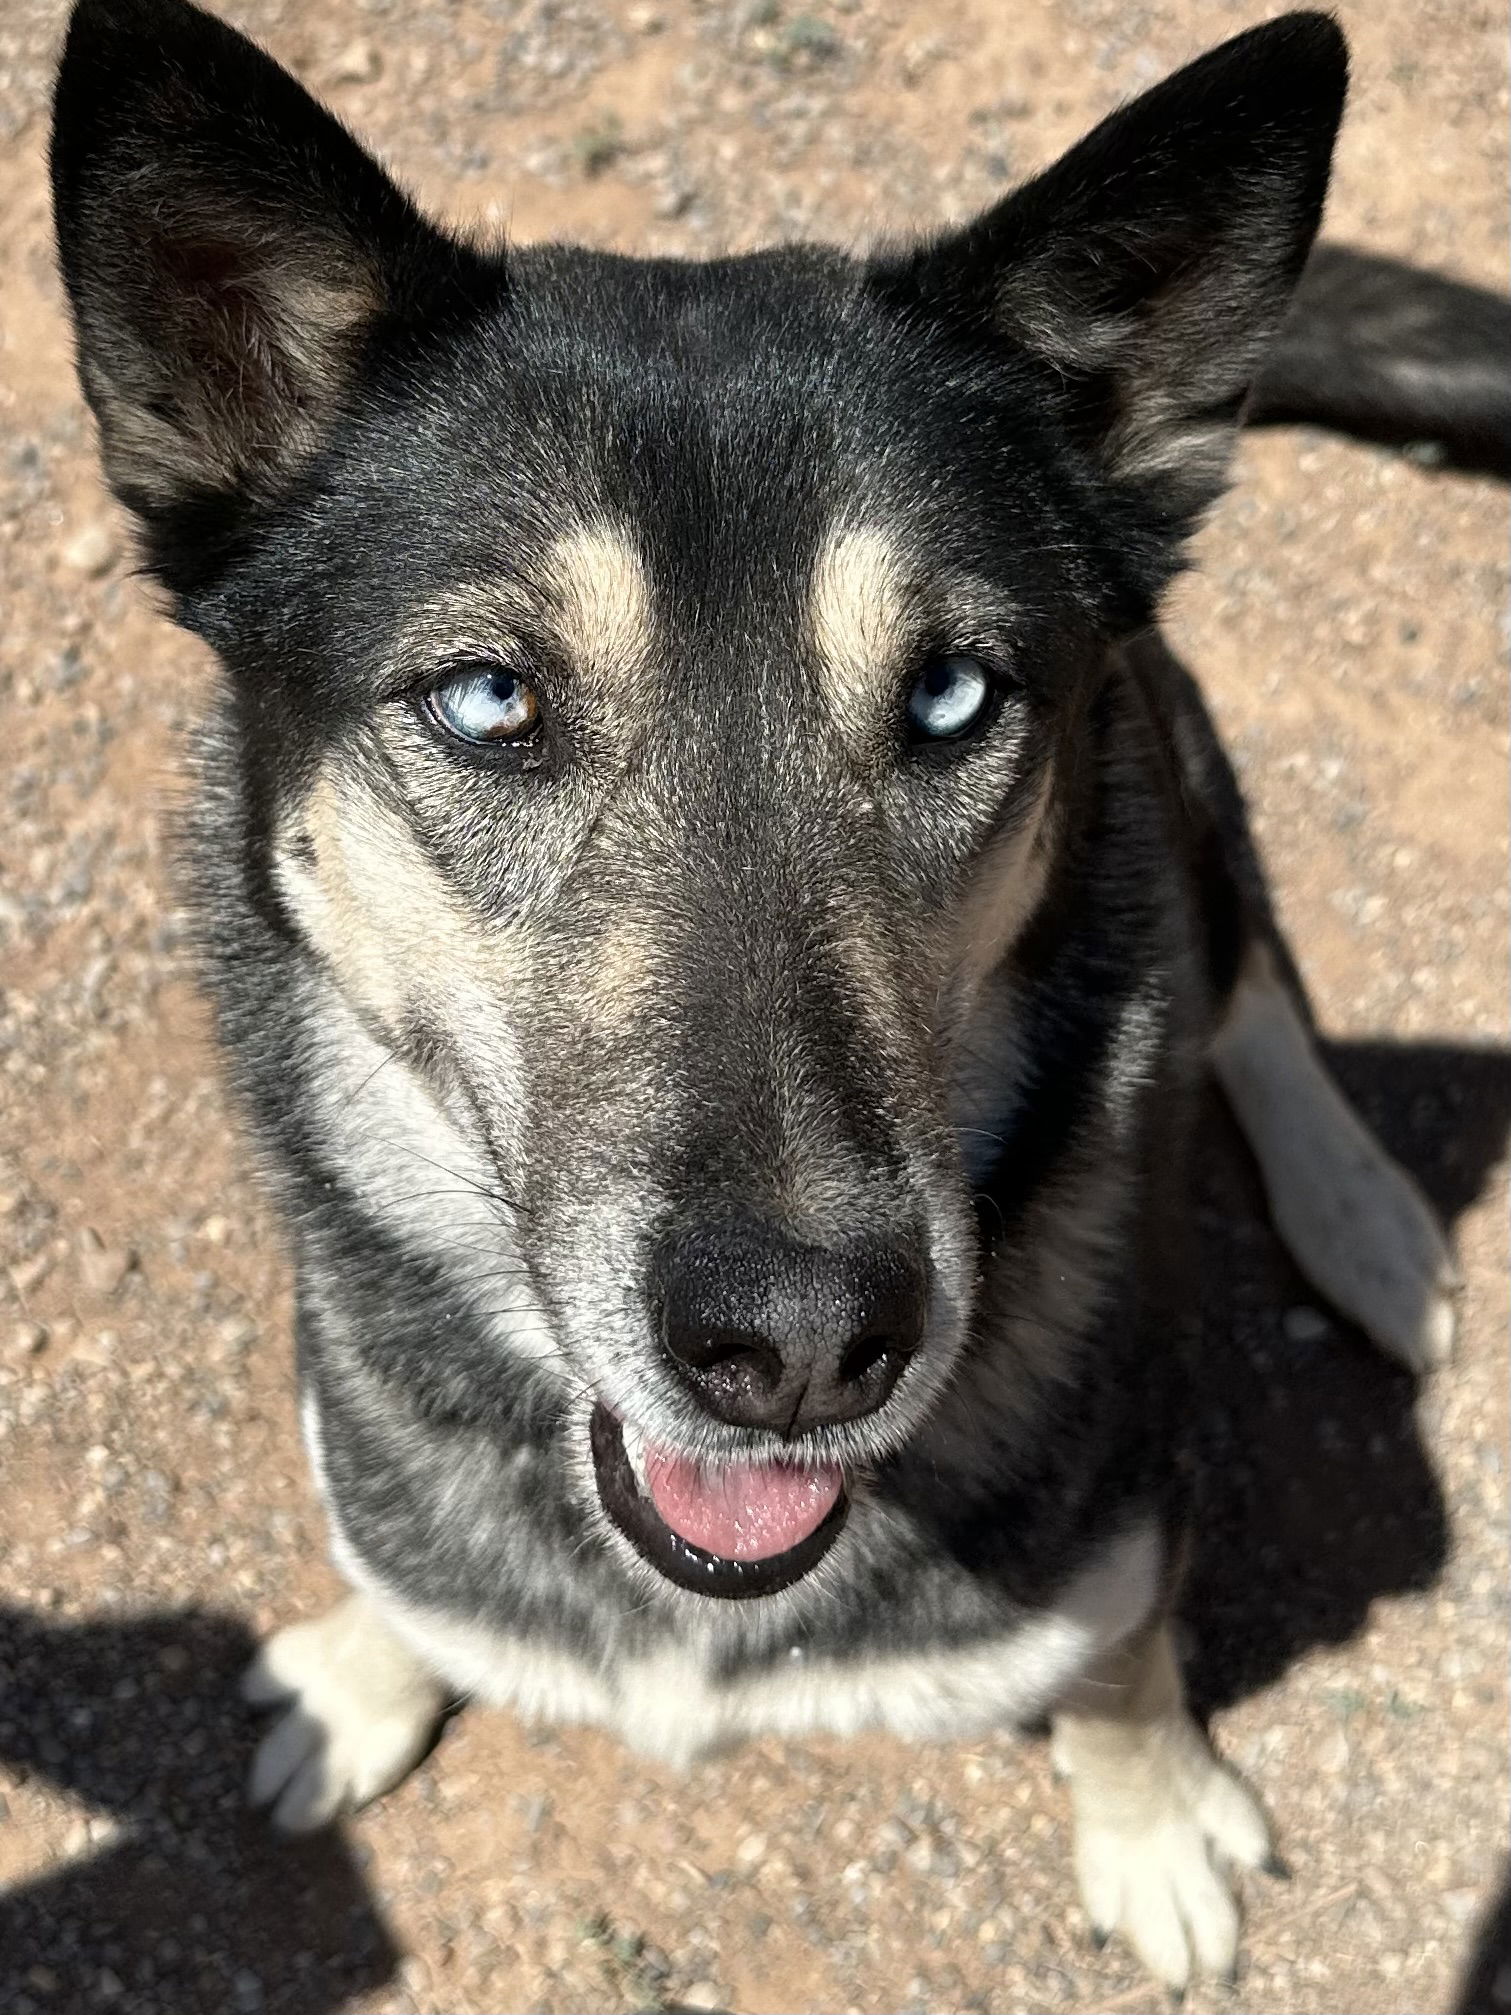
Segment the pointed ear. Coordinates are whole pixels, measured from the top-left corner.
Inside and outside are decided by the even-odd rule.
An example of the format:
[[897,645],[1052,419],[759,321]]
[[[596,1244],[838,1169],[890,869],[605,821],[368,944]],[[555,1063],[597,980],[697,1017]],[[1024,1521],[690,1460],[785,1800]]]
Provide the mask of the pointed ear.
[[51,163],[61,266],[75,317],[80,375],[100,426],[106,471],[118,494],[149,523],[164,529],[185,506],[277,497],[330,428],[364,346],[380,332],[458,312],[496,277],[496,265],[430,227],[355,140],[270,58],[240,35],[183,0],[80,0],[70,26],[57,85]]
[[1346,45],[1334,20],[1320,13],[1295,13],[1234,38],[1107,119],[1061,160],[963,231],[877,264],[873,277],[890,298],[991,344],[1019,346],[1053,368],[1069,426],[1116,482],[1137,487],[1171,533],[1181,534],[1219,490],[1238,411],[1301,270],[1319,220],[1347,79]]

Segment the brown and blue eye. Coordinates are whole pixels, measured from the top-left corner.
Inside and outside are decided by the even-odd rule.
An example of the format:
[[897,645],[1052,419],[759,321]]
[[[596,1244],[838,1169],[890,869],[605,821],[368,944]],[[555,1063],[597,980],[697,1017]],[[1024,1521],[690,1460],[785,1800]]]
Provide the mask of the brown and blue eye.
[[918,739],[947,740],[964,735],[983,720],[992,696],[992,685],[988,673],[977,659],[964,654],[941,656],[929,660],[914,683],[907,700],[907,717],[910,730]]
[[476,746],[498,746],[529,741],[539,726],[541,708],[531,686],[503,666],[479,664],[459,669],[436,683],[427,693],[424,704],[433,721],[449,735]]

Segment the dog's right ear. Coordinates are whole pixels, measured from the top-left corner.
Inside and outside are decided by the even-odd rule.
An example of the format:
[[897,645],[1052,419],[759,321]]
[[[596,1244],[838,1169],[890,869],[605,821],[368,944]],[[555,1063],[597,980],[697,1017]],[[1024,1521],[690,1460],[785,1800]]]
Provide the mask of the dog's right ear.
[[51,167],[62,270],[75,317],[80,375],[100,426],[105,469],[116,492],[145,522],[151,555],[161,565],[187,524],[276,499],[329,431],[365,346],[376,336],[459,314],[499,284],[499,265],[430,226],[361,146],[272,59],[238,33],[183,0],[79,0],[69,29],[56,92]]

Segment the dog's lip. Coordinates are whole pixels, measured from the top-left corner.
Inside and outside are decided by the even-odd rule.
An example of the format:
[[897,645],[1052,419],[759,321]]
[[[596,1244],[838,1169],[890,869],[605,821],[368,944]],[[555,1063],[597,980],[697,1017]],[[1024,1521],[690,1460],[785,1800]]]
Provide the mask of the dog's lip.
[[707,1596],[740,1599],[774,1594],[803,1578],[827,1553],[845,1523],[849,1505],[848,1491],[842,1478],[827,1511],[808,1533],[786,1550],[756,1558],[732,1558],[706,1551],[668,1525],[640,1480],[626,1444],[624,1422],[600,1401],[589,1420],[589,1439],[600,1500],[611,1521],[647,1563],[678,1587]]

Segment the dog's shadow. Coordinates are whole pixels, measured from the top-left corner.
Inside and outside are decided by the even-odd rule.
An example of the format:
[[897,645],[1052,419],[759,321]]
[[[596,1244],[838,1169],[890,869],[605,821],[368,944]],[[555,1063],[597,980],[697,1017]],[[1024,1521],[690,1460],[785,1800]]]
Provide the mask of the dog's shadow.
[[[351,1847],[339,1832],[290,1846],[243,1809],[242,1786],[254,1729],[235,1697],[235,1677],[253,1648],[243,1624],[197,1610],[69,1625],[0,1607],[0,1756],[14,1771],[73,1797],[114,1835],[81,1842],[77,1857],[46,1877],[0,1894],[0,2006],[10,2015],[108,2003],[220,2015],[323,2015],[393,1979],[399,1955]],[[1209,1281],[1203,1377],[1207,1477],[1190,1584],[1196,1700],[1209,1709],[1263,1686],[1310,1646],[1348,1641],[1379,1597],[1431,1585],[1447,1555],[1446,1508],[1414,1419],[1414,1384],[1329,1316],[1324,1334],[1311,1297],[1270,1231],[1247,1155],[1214,1098],[1202,1135],[1200,1202]],[[1497,1051],[1385,1044],[1335,1046],[1328,1059],[1366,1116],[1451,1223],[1480,1193],[1511,1127],[1511,1059]],[[1488,1924],[1459,2015],[1483,2015],[1510,1962],[1503,1914]]]
[[[1265,1215],[1257,1174],[1215,1093],[1201,1127],[1198,1193],[1205,1287],[1201,1367],[1203,1455],[1200,1511],[1185,1605],[1192,1624],[1191,1687],[1195,1702],[1208,1711],[1262,1688],[1309,1648],[1346,1642],[1361,1629],[1376,1598],[1428,1588],[1442,1569],[1450,1543],[1445,1503],[1416,1421],[1417,1385],[1318,1300],[1290,1263]],[[1325,1045],[1327,1064],[1381,1140],[1419,1182],[1449,1228],[1480,1193],[1504,1152],[1511,1127],[1511,1056],[1499,1049],[1374,1042]]]
[[67,1625],[0,1606],[0,1758],[14,1772],[79,1801],[77,1856],[42,1879],[0,1892],[0,2008],[12,2015],[94,2007],[151,2008],[179,2015],[325,2015],[392,1979],[399,1956],[347,1841],[336,1831],[293,1845],[278,1840],[243,1800],[252,1722],[237,1700],[236,1679],[254,1649],[245,1624],[196,1609]]
[[1504,2015],[1511,2006],[1511,1870],[1506,1871],[1502,1889],[1485,1914],[1477,1932],[1474,1952],[1467,1966],[1452,2015]]

